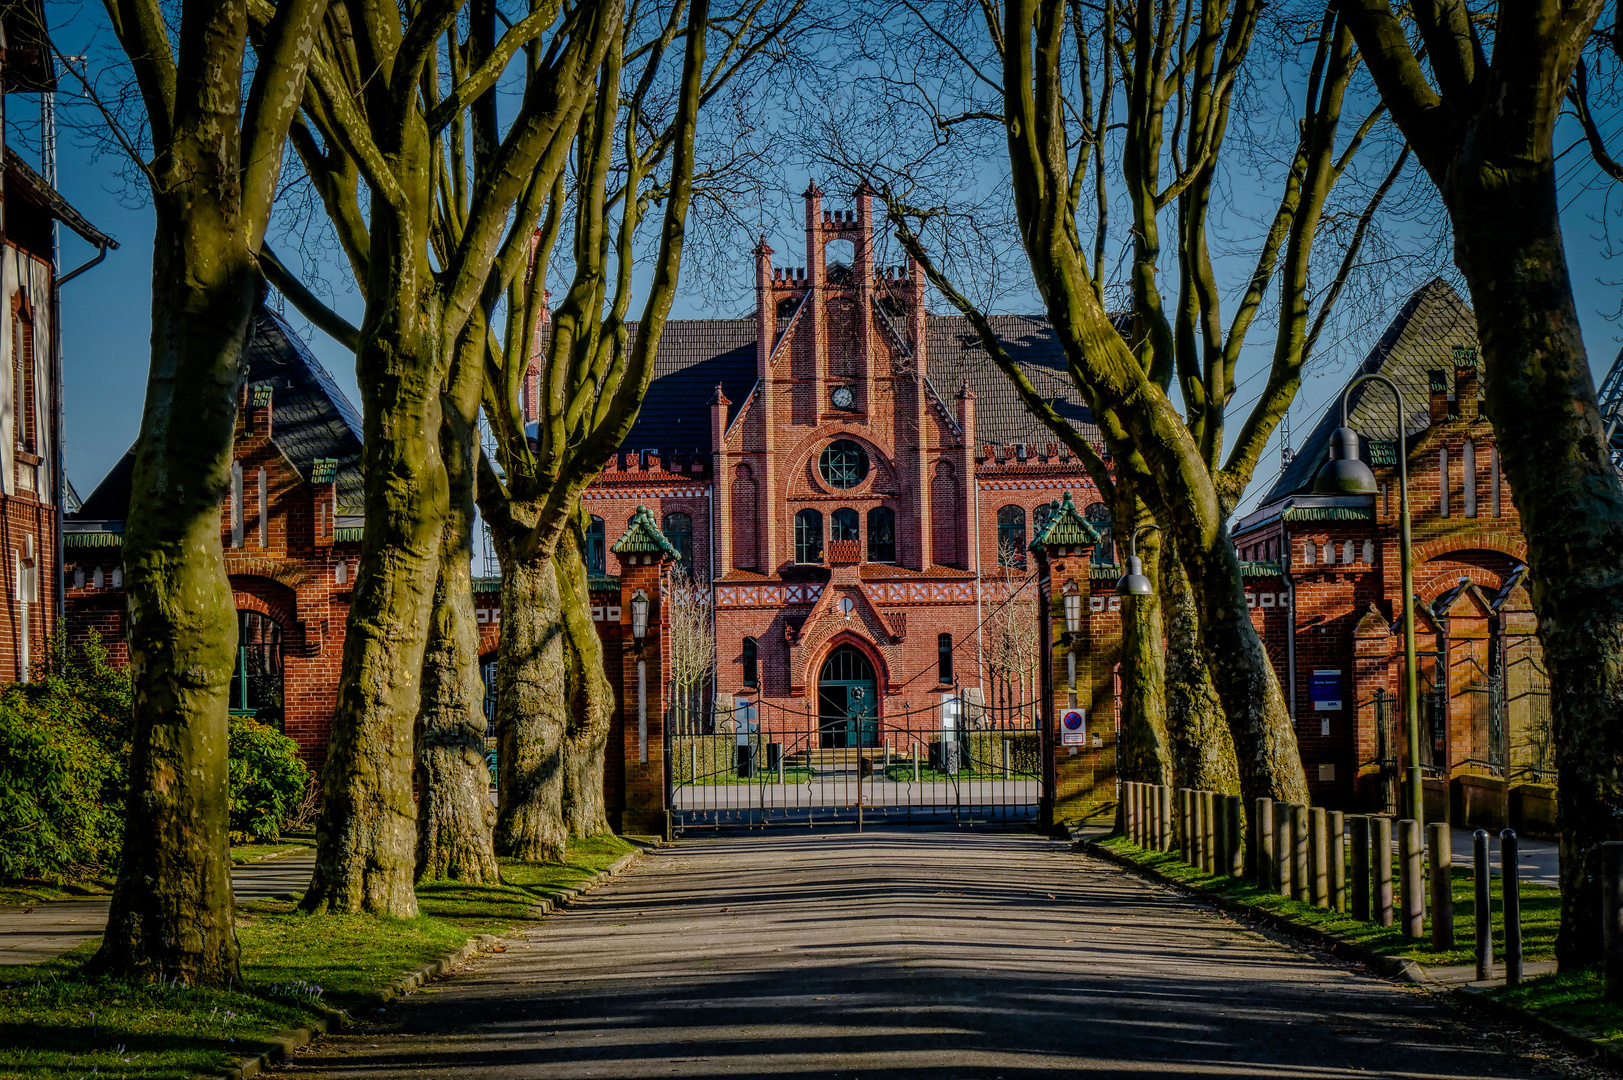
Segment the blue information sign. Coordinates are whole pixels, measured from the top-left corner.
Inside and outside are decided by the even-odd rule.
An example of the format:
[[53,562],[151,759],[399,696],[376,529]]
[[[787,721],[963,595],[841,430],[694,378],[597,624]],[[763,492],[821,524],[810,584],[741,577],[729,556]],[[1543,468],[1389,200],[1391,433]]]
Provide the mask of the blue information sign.
[[1317,711],[1338,711],[1342,709],[1341,669],[1313,669],[1310,680],[1310,697],[1313,709]]

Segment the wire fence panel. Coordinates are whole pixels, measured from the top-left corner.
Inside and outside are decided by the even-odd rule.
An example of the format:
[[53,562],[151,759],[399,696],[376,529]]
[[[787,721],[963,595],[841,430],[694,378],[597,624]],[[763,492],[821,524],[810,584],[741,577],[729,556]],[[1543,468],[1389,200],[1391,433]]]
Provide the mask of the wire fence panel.
[[848,684],[821,683],[817,699],[798,711],[771,703],[750,703],[717,712],[707,731],[673,730],[668,736],[669,800],[675,828],[858,825],[869,823],[945,823],[1035,822],[1038,816],[1044,747],[1038,704],[994,705],[953,697],[925,708],[882,710],[871,688],[853,677]]

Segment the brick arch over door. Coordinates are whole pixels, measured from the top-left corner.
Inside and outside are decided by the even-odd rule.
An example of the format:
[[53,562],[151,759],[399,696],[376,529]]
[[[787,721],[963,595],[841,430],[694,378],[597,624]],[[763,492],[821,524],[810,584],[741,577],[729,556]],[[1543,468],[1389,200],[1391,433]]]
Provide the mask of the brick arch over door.
[[297,593],[286,584],[264,577],[232,574],[229,579],[233,591],[234,605],[237,610],[258,612],[269,617],[281,627],[284,653],[293,654],[304,648],[304,624],[297,619]]
[[807,650],[801,674],[802,682],[814,700],[819,677],[824,664],[830,655],[842,645],[851,645],[865,656],[874,669],[879,690],[879,712],[883,715],[885,695],[892,687],[892,676],[885,650],[865,635],[853,630],[842,630],[823,641],[815,649]]

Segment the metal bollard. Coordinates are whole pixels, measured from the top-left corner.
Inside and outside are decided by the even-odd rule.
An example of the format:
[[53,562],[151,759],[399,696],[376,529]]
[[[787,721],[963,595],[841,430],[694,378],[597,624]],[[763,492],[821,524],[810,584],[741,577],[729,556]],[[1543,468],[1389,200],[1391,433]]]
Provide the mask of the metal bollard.
[[1212,791],[1202,791],[1201,796],[1201,869],[1210,874],[1217,874],[1217,816],[1212,810]]
[[1292,876],[1293,831],[1291,821],[1291,805],[1280,804],[1275,807],[1274,857],[1273,882],[1275,892],[1287,898],[1293,895],[1294,887]]
[[1370,863],[1372,872],[1371,888],[1372,920],[1382,927],[1391,927],[1394,921],[1393,861],[1392,840],[1392,818],[1378,816],[1371,819]]
[[1518,985],[1522,980],[1523,965],[1519,883],[1519,844],[1515,831],[1507,828],[1501,832],[1501,868],[1506,986]]
[[1610,841],[1601,843],[1602,875],[1602,903],[1604,970],[1604,998],[1609,1001],[1623,1000],[1623,842]]
[[1455,943],[1453,919],[1451,850],[1449,825],[1446,821],[1427,825],[1430,862],[1432,948],[1439,951],[1453,948]]
[[1424,911],[1423,878],[1423,852],[1420,834],[1420,823],[1410,819],[1398,821],[1399,837],[1399,859],[1402,915],[1401,928],[1405,936],[1418,939],[1423,936]]
[[1489,853],[1489,839],[1486,831],[1478,828],[1473,835],[1474,908],[1476,977],[1479,982],[1493,977],[1493,958]]
[[1293,898],[1302,903],[1309,903],[1311,899],[1309,844],[1310,813],[1307,805],[1292,804],[1291,809]]
[[1258,798],[1253,803],[1253,841],[1251,847],[1252,869],[1256,886],[1264,890],[1275,889],[1274,877],[1274,804],[1270,798]]
[[1326,810],[1321,807],[1309,807],[1309,855],[1311,868],[1310,889],[1310,900],[1316,906],[1327,909],[1330,905],[1329,887],[1328,832],[1328,818]]
[[1239,879],[1245,876],[1244,808],[1243,799],[1236,795],[1224,796],[1226,811],[1229,852],[1227,872],[1231,878]]
[[1172,840],[1172,788],[1167,785],[1160,785],[1157,790],[1157,819],[1158,837],[1157,850],[1163,852],[1171,850]]
[[1351,849],[1351,883],[1350,912],[1353,918],[1362,921],[1371,921],[1370,829],[1371,821],[1367,815],[1352,815],[1347,819],[1349,828]]
[[1329,811],[1327,815],[1328,833],[1328,856],[1330,876],[1330,907],[1340,913],[1347,913],[1348,907],[1345,848],[1345,814],[1341,811]]

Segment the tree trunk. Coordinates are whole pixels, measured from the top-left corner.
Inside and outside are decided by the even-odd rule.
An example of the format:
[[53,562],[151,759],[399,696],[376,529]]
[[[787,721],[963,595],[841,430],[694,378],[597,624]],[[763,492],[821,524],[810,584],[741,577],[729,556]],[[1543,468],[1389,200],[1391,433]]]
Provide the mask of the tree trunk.
[[1199,628],[1195,603],[1173,543],[1162,548],[1160,564],[1160,589],[1167,618],[1166,680],[1167,696],[1167,725],[1177,785],[1227,794],[1240,794],[1241,788],[1233,741],[1220,700],[1213,688],[1199,639]]
[[[495,842],[499,854],[532,862],[563,863],[568,829],[564,816],[565,765],[568,695],[566,680],[566,635],[558,577],[552,558],[520,558],[517,548],[529,534],[529,528],[510,530],[492,524],[493,539],[503,572],[502,593],[503,622],[497,670],[498,806]],[[538,506],[510,503],[513,522],[533,523]]]
[[[1118,772],[1123,780],[1155,784],[1171,784],[1173,773],[1167,725],[1166,678],[1161,589],[1153,596],[1122,597],[1122,725],[1118,740]],[[1162,543],[1157,530],[1147,530],[1137,548],[1145,574],[1152,582],[1157,581]],[[1125,522],[1130,537],[1140,504],[1122,481],[1118,481],[1114,520]]]
[[560,540],[553,562],[558,581],[567,676],[566,685],[568,712],[565,740],[563,810],[570,834],[581,838],[610,832],[604,793],[605,756],[614,704],[613,687],[606,676],[602,642],[591,619],[586,565],[582,555],[584,541],[578,525],[571,525]]
[[123,554],[133,686],[132,747],[122,856],[104,939],[92,965],[97,971],[149,979],[177,979],[188,985],[228,986],[240,981],[228,848],[227,707],[237,645],[236,615],[221,548],[221,507],[227,493],[244,344],[257,281],[233,203],[196,145],[176,148],[174,187],[155,193],[151,368],[136,454]]
[[304,909],[415,917],[416,821],[412,790],[415,722],[421,703],[421,679],[447,506],[446,476],[440,451],[442,366],[435,359],[438,329],[431,317],[436,305],[397,285],[390,302],[365,322],[356,366],[363,400],[365,524],[361,557],[347,627],[329,756],[323,773],[324,805],[318,828],[317,864]]
[[1457,262],[1470,284],[1484,357],[1486,400],[1504,469],[1527,541],[1530,589],[1551,684],[1551,711],[1559,780],[1563,908],[1556,955],[1562,970],[1590,965],[1602,950],[1600,844],[1623,836],[1623,586],[1623,488],[1611,463],[1569,280],[1558,216],[1554,165],[1550,160],[1497,165],[1467,157],[1456,163],[1444,194],[1455,229]]
[[486,720],[483,709],[484,689],[479,670],[478,641],[472,598],[468,530],[448,526],[423,668],[423,699],[418,721],[418,841],[416,861],[417,879],[494,883],[500,879],[491,837],[496,813],[489,797],[490,775],[485,756]]

